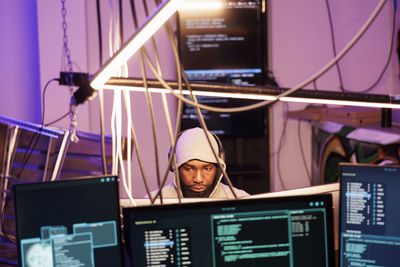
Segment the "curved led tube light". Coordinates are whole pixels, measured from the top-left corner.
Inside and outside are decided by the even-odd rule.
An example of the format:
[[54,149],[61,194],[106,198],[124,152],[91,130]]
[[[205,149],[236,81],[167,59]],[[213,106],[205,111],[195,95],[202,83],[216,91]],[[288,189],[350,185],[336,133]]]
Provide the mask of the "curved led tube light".
[[130,58],[150,39],[179,8],[186,0],[164,0],[159,6],[148,18],[143,25],[139,27],[137,31],[125,43],[100,69],[96,72],[91,80],[90,85],[93,89],[97,90],[101,89],[104,84],[123,66],[129,58]]

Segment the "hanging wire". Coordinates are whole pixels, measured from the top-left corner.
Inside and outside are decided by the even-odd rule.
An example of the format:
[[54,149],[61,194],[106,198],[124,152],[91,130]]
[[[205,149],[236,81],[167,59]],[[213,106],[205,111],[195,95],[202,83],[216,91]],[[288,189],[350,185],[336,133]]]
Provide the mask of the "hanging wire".
[[58,122],[67,117],[70,113],[70,111],[69,111],[57,119],[54,120],[50,122],[44,124],[45,127],[50,126]]
[[[111,127],[112,131],[113,169],[113,173],[118,173],[118,166],[121,171],[122,185],[132,204],[136,205],[132,195],[131,176],[131,162],[127,162],[127,172],[125,169],[124,161],[122,153],[123,152],[122,145],[122,92],[118,92],[114,91],[114,100],[112,116],[112,122]],[[110,1],[110,7],[112,15],[110,19],[109,44],[110,44],[109,48],[110,56],[117,50],[120,48],[122,42],[121,38],[123,38],[121,31],[124,31],[120,26],[119,14],[114,7],[112,1]],[[127,113],[127,119],[131,121],[130,103],[129,96],[126,92],[123,92],[124,101],[126,105],[125,106]],[[126,63],[118,71],[117,76],[127,77],[128,73],[128,69]],[[130,146],[130,130],[128,127],[128,135],[127,146]],[[130,153],[130,149],[127,149],[127,153]],[[127,106],[129,103],[129,109]],[[119,10],[121,13],[121,8]],[[112,34],[116,32],[117,34]],[[129,154],[128,158],[130,158]]]
[[[147,77],[144,62],[143,55],[145,48],[146,47],[142,47],[140,50],[140,61],[143,83],[144,83],[146,99],[150,115],[152,130],[154,149],[155,162],[156,166],[155,168],[156,170],[156,178],[158,186],[159,188],[161,183],[160,172],[159,158],[158,151],[158,140],[156,130],[156,124],[153,104],[151,95],[148,89],[147,82]],[[143,1],[145,12],[146,18],[148,15],[148,11],[146,3]],[[154,51],[156,54],[157,49],[155,45],[154,38],[152,38],[152,42],[154,47]],[[158,70],[161,76],[161,71],[159,67]],[[160,194],[161,200],[162,203],[162,194]],[[156,59],[158,63],[158,54],[156,58]]]
[[[145,186],[146,192],[149,197],[150,200],[152,201],[151,193],[149,188],[148,181],[148,180],[145,173],[143,163],[141,157],[141,151],[139,146],[137,137],[136,132],[132,123],[131,124],[131,131],[137,158],[138,160],[139,168],[141,172],[142,179]],[[124,95],[125,106],[126,105],[128,105],[128,102],[126,98],[125,99],[126,95]]]
[[[222,166],[216,153],[212,146],[207,134],[206,134],[209,144],[217,160],[217,163],[221,170],[225,179],[227,182],[231,190],[234,197],[237,198],[236,193],[234,192],[232,184],[226,172]],[[203,129],[206,131],[208,131],[202,115],[200,110],[197,106],[198,117]],[[153,71],[154,74],[157,75],[157,71],[152,63],[148,54],[144,52],[144,56],[146,57],[148,63]],[[183,70],[183,68],[180,69],[182,70],[178,73],[182,73],[186,83],[186,85],[190,92],[191,92],[191,90],[189,82]],[[173,142],[172,155],[173,155],[170,159],[169,166],[171,166],[174,156],[176,143],[176,139],[174,143]],[[179,59],[175,43],[174,42],[170,45],[172,45],[175,56],[175,57]],[[178,178],[176,179],[178,190],[178,198],[179,196],[180,180],[178,175]],[[166,176],[164,179],[162,183],[162,185],[156,195],[155,198],[161,193],[161,189],[165,181]],[[191,96],[194,101],[196,104],[198,103],[196,97],[192,94]],[[181,65],[179,60],[178,59],[177,64]],[[161,77],[160,75],[157,76]],[[176,174],[178,173],[177,171]]]
[[[141,155],[140,149],[137,137],[133,123],[131,121],[131,131],[137,158],[143,182],[147,195],[153,204],[153,200],[148,183],[148,179],[147,179],[142,160]],[[138,27],[138,23],[136,15],[136,8],[134,0],[130,0],[130,4],[132,17],[135,29],[136,28]],[[128,105],[126,100],[124,97],[125,101],[125,105]]]
[[[165,27],[170,44],[172,48],[176,64],[176,68],[178,84],[178,90],[181,91],[182,89],[182,70],[183,68],[181,64],[177,48],[171,27],[170,23],[165,23]],[[177,138],[181,128],[181,122],[183,110],[183,102],[178,99],[178,106],[177,111],[176,118],[175,139],[171,134],[171,144],[177,141]],[[172,159],[172,164],[174,167],[174,169],[178,169],[177,166],[176,154],[174,149],[171,157]],[[179,173],[177,171],[175,175],[176,179],[177,187],[181,189]],[[179,203],[181,203],[182,194],[179,189],[177,192]],[[165,112],[167,115],[167,108],[165,107],[166,111]],[[160,1],[156,1],[157,4]],[[168,169],[171,167],[168,165]],[[172,132],[172,126],[168,126],[171,127]],[[162,95],[165,97],[165,94]]]
[[[286,140],[286,134],[287,130],[288,118],[289,117],[285,116],[281,135],[280,136],[278,149],[276,153],[277,157],[277,166],[278,178],[283,188],[283,190],[287,189],[287,187],[282,176],[281,169],[281,157],[282,153],[281,153],[285,142]],[[284,105],[285,110],[283,113],[283,114],[287,114],[288,108],[288,103],[283,103]]]
[[[166,180],[168,172],[171,166],[174,166],[174,170],[178,170],[175,149],[176,145],[181,126],[181,122],[183,109],[183,102],[178,99],[178,105],[176,117],[176,122],[175,133],[172,137],[171,133],[170,133],[171,139],[171,152],[170,159],[166,173],[163,180],[162,185],[159,189],[159,191],[156,196],[160,194]],[[170,24],[166,23],[164,26],[168,36],[170,44],[172,48],[174,57],[175,59],[178,84],[178,90],[181,91],[182,89],[182,68],[178,53],[177,48]],[[181,187],[179,173],[178,171],[175,174],[175,179],[177,190],[177,194],[179,203],[181,203],[181,199],[182,197],[180,189]],[[169,124],[168,122],[170,119],[168,115],[168,109],[165,103],[164,108],[166,116],[167,122]],[[170,132],[172,131],[172,126],[168,125]],[[151,64],[149,60],[147,61]]]
[[301,137],[301,124],[302,120],[300,119],[298,119],[298,123],[297,127],[298,135],[299,149],[300,147],[301,156],[303,163],[310,185],[312,184],[312,180],[310,170],[308,169],[308,165],[306,159],[302,141],[303,141]]
[[[168,108],[168,102],[166,97],[166,93],[161,93],[162,100],[164,111],[166,121],[169,133],[171,144],[173,140],[174,135],[172,129],[172,125]],[[153,47],[154,55],[158,72],[162,77],[162,70],[157,47],[154,36],[152,36],[151,41]],[[171,27],[169,23],[166,23],[164,26],[165,29],[169,38],[171,45],[174,43],[173,38],[171,40],[170,35],[171,37],[172,33]],[[143,0],[144,8],[145,8],[146,16],[148,16],[148,8],[145,0]],[[181,77],[179,69],[177,67],[177,76],[178,76],[177,80],[181,82]],[[159,4],[159,1],[155,1],[156,4]]]
[[[71,59],[71,54],[68,45],[67,26],[66,18],[67,14],[67,10],[65,6],[65,4],[66,0],[61,0],[62,6],[61,13],[62,17],[63,41],[63,45],[64,51],[67,61],[67,68],[69,72],[72,72],[73,71],[73,67]],[[71,95],[73,92],[73,91],[72,87],[69,87]]]
[[100,120],[100,131],[101,143],[100,141],[101,148],[102,162],[103,172],[106,176],[108,174],[106,157],[105,140],[105,128],[104,109],[104,94],[103,89],[100,89],[98,93],[99,102]]
[[[335,56],[337,55],[336,46],[335,36],[333,27],[333,23],[332,18],[331,11],[329,3],[329,0],[325,0],[326,5],[327,9],[329,23],[331,36],[332,45],[333,55]],[[344,91],[343,82],[342,73],[341,75],[340,61],[339,61],[335,64],[337,71],[340,84],[340,88],[343,93]]]
[[[172,139],[171,144],[171,155],[169,158],[168,166],[158,191],[155,195],[152,204],[158,196],[160,196],[162,188],[163,188],[165,183],[168,176],[169,170],[171,166],[174,166],[175,171],[178,169],[177,165],[175,149],[176,147],[176,143],[178,138],[178,134],[180,131],[182,115],[183,107],[183,102],[178,99],[178,104],[176,121],[175,134],[175,138],[170,138]],[[164,25],[172,48],[175,60],[178,80],[178,88],[180,92],[182,89],[182,69],[181,64],[177,50],[177,48],[170,24],[168,22]],[[175,179],[177,190],[177,194],[179,203],[181,203],[181,199],[182,197],[180,189],[181,187],[180,182],[179,171],[176,171],[175,174]],[[151,61],[149,57],[145,52],[146,59],[149,65],[152,65]],[[152,68],[154,73],[155,69]],[[167,114],[167,111],[164,112]]]
[[364,24],[359,31],[343,49],[329,62],[317,72],[313,75],[307,79],[297,85],[286,91],[277,96],[277,100],[268,100],[245,106],[234,108],[220,108],[204,105],[190,100],[181,94],[177,94],[165,81],[155,70],[154,66],[149,65],[153,70],[153,72],[156,77],[163,86],[170,91],[170,93],[179,99],[188,104],[203,109],[210,111],[221,113],[228,113],[241,112],[263,107],[271,104],[279,100],[279,98],[285,97],[289,95],[306,86],[323,75],[337,63],[340,59],[344,57],[351,48],[355,45],[370,26],[377,16],[382,9],[387,0],[381,0],[373,12]]
[[[173,142],[172,125],[170,119],[168,108],[167,100],[166,99],[165,94],[163,94],[163,102],[164,110],[166,118],[167,125],[170,133],[171,143]],[[135,146],[136,150],[138,154],[139,165],[141,170],[144,183],[147,191],[147,195],[151,198],[151,196],[148,188],[147,181],[141,161],[140,154],[138,150],[138,145],[135,137],[134,136]],[[156,60],[157,68],[157,72],[162,75],[160,62],[159,60],[158,51],[153,37],[153,46]],[[154,135],[155,131],[155,121],[154,116],[152,116],[153,138],[155,142],[156,159],[158,159],[157,136]],[[135,10],[135,6],[134,1],[130,1],[131,5],[131,9],[135,26],[137,28],[137,20]],[[180,127],[180,119],[178,119],[182,111],[182,104],[178,102],[177,127],[176,134]],[[150,107],[150,112],[152,115],[152,106],[150,93],[146,92],[147,99]],[[162,184],[159,178],[158,179],[159,188],[162,188],[167,178],[168,172],[166,172]],[[159,172],[159,165],[156,161],[157,177],[160,177]],[[144,2],[145,9],[147,15],[148,13],[147,4]],[[144,47],[142,49],[142,53],[148,53]],[[144,73],[144,65],[141,63],[142,68],[142,73]],[[144,74],[144,84],[146,84],[146,79]],[[135,136],[134,129],[132,125],[132,131]],[[150,200],[154,203],[155,198]],[[142,63],[143,61],[143,57],[140,58]],[[157,195],[162,195],[159,191]],[[179,71],[177,76],[181,77],[180,76]],[[180,195],[178,193],[179,197],[180,199]]]
[[96,12],[97,16],[98,34],[99,54],[99,62],[101,66],[103,63],[103,58],[102,54],[103,50],[102,30],[101,15],[101,9],[100,0],[96,0]]
[[[143,63],[143,54],[145,49],[144,46],[141,50],[141,62],[143,77],[143,81],[145,85],[147,101],[149,106],[151,117],[155,150],[156,164],[157,180],[159,188],[161,183],[160,179],[160,175],[159,171],[160,169],[158,157],[158,151],[157,138],[155,124],[155,119],[153,114],[154,112],[152,106],[151,94],[149,93],[146,78],[145,71]],[[168,129],[171,143],[173,142],[173,137],[171,120],[169,115],[167,99],[165,93],[162,93],[161,98],[162,96],[162,100],[164,111],[165,117]],[[153,48],[156,65],[158,74],[162,76],[161,64],[160,63],[158,51],[154,36],[152,36],[151,41]],[[146,17],[149,15],[148,8],[146,1],[142,1],[144,8]],[[160,200],[162,203],[162,195],[160,191]],[[169,24],[165,23],[165,28],[168,28]]]
[[126,126],[127,133],[125,145],[126,145],[126,158],[127,166],[128,188],[131,193],[132,191],[132,170],[130,166],[132,161],[131,156],[132,156],[131,149],[131,142],[132,134],[131,130],[132,124],[131,116],[132,112],[131,109],[130,92],[125,90],[121,93],[123,94],[123,99],[125,104],[126,116],[130,119],[125,120],[127,121],[127,128]]
[[[106,157],[105,140],[105,132],[104,111],[104,93],[102,89],[100,89],[98,93],[99,104],[100,118],[100,134],[101,140],[100,144],[101,146],[102,164],[103,172],[106,176],[108,174]],[[96,0],[96,8],[97,20],[98,32],[99,54],[99,62],[101,66],[103,63],[103,55],[102,57],[103,49],[102,31],[101,16],[101,9],[100,0]]]
[[44,87],[42,95],[42,112],[41,123],[42,125],[46,124],[44,123],[45,119],[45,97],[47,89],[51,82],[55,81],[59,81],[59,79],[57,78],[53,78],[48,81]]
[[[392,3],[394,3],[392,21],[392,28],[391,39],[388,57],[384,66],[376,81],[372,85],[365,89],[357,91],[351,90],[344,87],[343,79],[339,61],[335,64],[337,71],[340,84],[340,88],[342,92],[350,92],[365,93],[369,92],[374,89],[381,80],[387,69],[390,63],[392,55],[394,44],[395,33],[396,27],[396,0]],[[325,0],[328,15],[330,31],[333,53],[335,57],[337,53],[336,50],[336,44],[333,23],[329,1],[330,0]]]
[[46,126],[48,126],[57,122],[64,118],[70,114],[70,112],[68,112],[56,120],[49,123],[44,123],[45,119],[45,95],[47,90],[50,83],[54,81],[58,81],[60,79],[54,78],[47,82],[43,90],[42,95],[42,111],[41,124],[39,129],[33,133],[31,138],[23,155],[21,161],[22,163],[16,176],[17,181],[18,180],[22,174],[28,162],[40,139],[42,130]]
[[[145,91],[146,99],[149,110],[151,121],[153,138],[154,146],[154,151],[156,167],[156,175],[158,186],[159,188],[161,183],[160,176],[159,156],[158,155],[158,144],[156,130],[156,125],[154,111],[151,95],[150,95],[147,84],[147,78],[145,69],[143,56],[144,52],[144,50],[142,47],[140,54],[140,59],[142,74]],[[161,198],[162,201],[162,194],[160,194]]]
[[59,81],[59,79],[58,78],[54,78],[50,80],[46,83],[46,84],[43,90],[42,97],[42,113],[41,124],[44,126],[49,126],[56,123],[61,120],[68,116],[70,113],[70,111],[69,111],[60,117],[59,118],[47,123],[45,123],[45,95],[48,87],[51,82],[55,81]]
[[124,29],[123,24],[124,26],[123,21],[123,1],[121,0],[119,0],[119,31],[120,42],[123,43],[124,39]]
[[[210,139],[207,133],[208,133],[208,129],[205,122],[200,108],[198,107],[195,108],[198,119],[204,131],[206,138],[211,149],[217,162],[217,164],[221,170],[226,181],[235,199],[239,198],[238,197],[235,192],[233,188],[233,186],[229,177],[222,165],[218,156],[214,148],[211,143]],[[186,75],[183,71],[183,68],[182,70],[183,76],[188,87],[190,86],[189,81]],[[191,96],[195,103],[198,103],[197,98],[195,95],[193,95],[191,90],[189,89]]]

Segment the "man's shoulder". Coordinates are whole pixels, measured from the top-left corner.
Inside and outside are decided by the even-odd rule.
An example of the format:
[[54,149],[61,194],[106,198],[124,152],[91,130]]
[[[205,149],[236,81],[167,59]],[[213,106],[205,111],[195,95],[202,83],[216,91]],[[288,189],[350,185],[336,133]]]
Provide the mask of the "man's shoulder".
[[[169,183],[171,184],[166,185],[162,188],[161,193],[163,198],[175,198],[177,197],[177,193],[175,185],[173,183]],[[156,195],[159,190],[160,189],[156,189],[156,190],[151,191],[151,195],[154,197]],[[145,197],[147,198],[148,196],[146,195]]]

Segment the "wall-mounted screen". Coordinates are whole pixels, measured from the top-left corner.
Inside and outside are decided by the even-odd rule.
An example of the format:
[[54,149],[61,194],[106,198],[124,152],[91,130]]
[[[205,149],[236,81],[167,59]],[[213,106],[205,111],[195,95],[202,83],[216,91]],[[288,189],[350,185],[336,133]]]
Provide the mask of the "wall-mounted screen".
[[[178,28],[179,55],[189,81],[223,83],[245,85],[263,85],[265,81],[265,71],[267,67],[266,50],[266,20],[265,3],[261,0],[244,1],[240,0],[223,0],[221,8],[213,9],[208,8],[200,9],[184,9],[179,11]],[[263,136],[265,132],[265,120],[268,116],[266,109],[241,113],[224,114],[202,111],[209,129],[218,135],[227,136]],[[242,106],[254,103],[253,100],[208,97],[197,97],[200,103],[221,107],[229,107]],[[193,107],[185,104],[182,122],[182,129],[198,126],[197,116]]]

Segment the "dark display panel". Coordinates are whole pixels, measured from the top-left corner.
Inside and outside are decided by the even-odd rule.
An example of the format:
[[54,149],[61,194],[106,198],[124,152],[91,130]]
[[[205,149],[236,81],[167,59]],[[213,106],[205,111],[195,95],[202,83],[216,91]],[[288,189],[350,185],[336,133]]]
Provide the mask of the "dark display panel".
[[195,267],[208,266],[283,266],[334,266],[333,252],[332,219],[332,208],[331,195],[315,195],[307,197],[274,198],[208,202],[159,206],[144,206],[124,209],[124,232],[128,252],[131,258],[132,266],[191,266]]
[[[261,85],[265,84],[266,54],[266,22],[265,3],[260,0],[245,1],[231,0],[225,0],[221,9],[185,9],[179,11],[178,30],[178,40],[180,57],[189,81],[247,85]],[[211,131],[222,136],[242,137],[265,136],[265,120],[268,116],[266,108],[243,113],[225,114],[203,111],[206,123]],[[221,107],[232,107],[243,106],[255,103],[254,100],[208,97],[198,97],[198,101],[204,104]],[[196,113],[192,106],[185,104],[182,122],[182,129],[199,126]]]
[[122,247],[120,232],[120,219],[118,181],[116,176],[105,176],[93,178],[68,180],[55,182],[20,184],[14,186],[18,250],[20,266],[123,266]]
[[400,167],[369,165],[362,165],[342,164],[340,167],[340,266],[397,266],[398,262],[397,257],[400,252],[400,214],[398,211],[400,200]]

